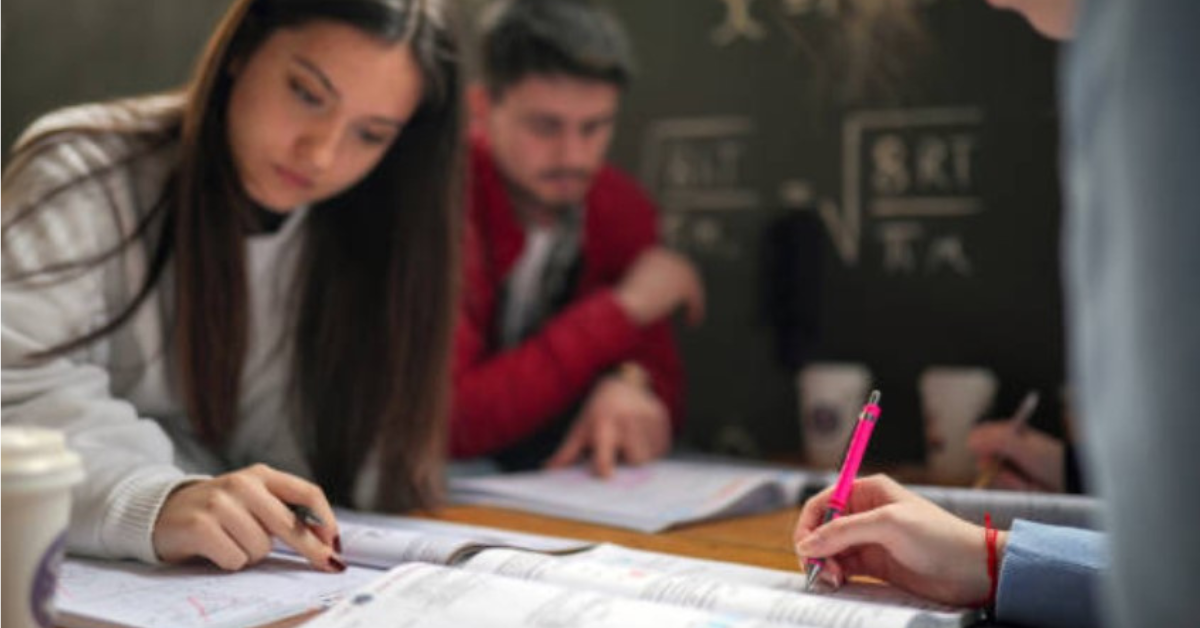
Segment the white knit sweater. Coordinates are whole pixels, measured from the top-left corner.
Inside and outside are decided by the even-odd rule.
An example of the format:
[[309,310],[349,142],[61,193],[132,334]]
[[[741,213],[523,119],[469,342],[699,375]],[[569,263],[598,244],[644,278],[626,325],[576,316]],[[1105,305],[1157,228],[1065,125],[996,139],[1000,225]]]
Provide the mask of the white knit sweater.
[[[279,231],[246,239],[252,337],[244,369],[237,429],[222,452],[210,451],[195,439],[175,387],[168,330],[173,308],[171,269],[133,319],[116,332],[70,356],[31,364],[26,355],[76,337],[107,321],[129,303],[145,272],[150,244],[136,242],[121,254],[63,281],[33,285],[10,281],[17,273],[59,262],[85,259],[108,250],[126,237],[159,197],[178,156],[175,141],[154,147],[145,135],[113,132],[100,135],[78,134],[43,151],[25,167],[6,175],[3,203],[6,225],[14,214],[36,204],[36,212],[9,231],[3,248],[2,389],[3,424],[33,424],[65,430],[70,446],[83,457],[88,477],[75,491],[67,548],[75,553],[156,561],[151,534],[160,507],[171,490],[196,474],[207,476],[260,461],[302,476],[310,475],[287,403],[290,345],[283,340],[290,321],[284,301],[305,216],[299,210]],[[51,114],[36,123],[30,132],[79,124],[120,125],[146,129],[164,125],[162,112],[177,112],[181,102],[171,96],[136,101],[131,108],[97,104]]]

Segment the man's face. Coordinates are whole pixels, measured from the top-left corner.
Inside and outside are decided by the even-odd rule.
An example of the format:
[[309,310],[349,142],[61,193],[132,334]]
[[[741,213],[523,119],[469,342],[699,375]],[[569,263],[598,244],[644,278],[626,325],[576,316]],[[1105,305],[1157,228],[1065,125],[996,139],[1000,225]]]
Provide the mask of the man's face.
[[497,96],[488,95],[484,121],[493,156],[510,185],[527,200],[548,207],[560,207],[582,203],[594,176],[603,164],[613,133],[621,89],[608,82],[557,75],[529,75]]

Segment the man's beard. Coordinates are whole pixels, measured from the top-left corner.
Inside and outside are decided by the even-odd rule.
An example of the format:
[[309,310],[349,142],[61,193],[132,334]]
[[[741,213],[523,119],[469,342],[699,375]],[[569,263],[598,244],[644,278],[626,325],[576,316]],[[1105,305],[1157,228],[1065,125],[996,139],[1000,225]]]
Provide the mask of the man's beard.
[[[556,216],[569,209],[580,205],[586,196],[587,186],[582,187],[583,191],[576,198],[564,199],[547,199],[510,177],[506,177],[508,186],[516,205]],[[551,181],[561,178],[570,178],[577,179],[585,183],[590,182],[593,176],[591,172],[575,169],[554,169],[541,172],[536,175],[537,181]]]

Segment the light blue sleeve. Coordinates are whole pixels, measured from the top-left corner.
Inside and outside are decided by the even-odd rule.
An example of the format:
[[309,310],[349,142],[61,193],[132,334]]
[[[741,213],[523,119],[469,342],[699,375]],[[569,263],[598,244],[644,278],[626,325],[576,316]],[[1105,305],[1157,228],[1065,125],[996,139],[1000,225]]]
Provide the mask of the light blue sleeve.
[[1059,628],[1098,626],[1098,583],[1109,562],[1104,536],[1095,531],[1041,524],[1019,520],[1012,527],[1000,568],[996,605],[996,618],[1005,623]]
[[1197,383],[1200,379],[1200,137],[1200,3],[1196,0],[1085,0],[1062,77],[1067,113],[1063,145],[1066,159],[1067,323],[1070,379],[1075,382],[1080,432],[1083,436],[1087,479],[1106,504],[1102,519],[1111,550],[1112,567],[1102,599],[1108,626],[1200,626],[1200,594],[1197,590],[1200,544],[1196,534],[1200,513],[1200,422],[1196,415]]

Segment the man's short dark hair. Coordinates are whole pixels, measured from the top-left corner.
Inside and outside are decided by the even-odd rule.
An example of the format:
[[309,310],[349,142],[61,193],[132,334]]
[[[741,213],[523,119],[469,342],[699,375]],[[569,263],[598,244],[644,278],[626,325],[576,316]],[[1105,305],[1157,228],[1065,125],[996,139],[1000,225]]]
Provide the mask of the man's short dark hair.
[[497,0],[485,9],[481,25],[481,65],[485,84],[492,95],[497,96],[529,75],[561,75],[603,81],[624,88],[633,76],[633,61],[631,47],[623,28],[610,13],[588,0]]

